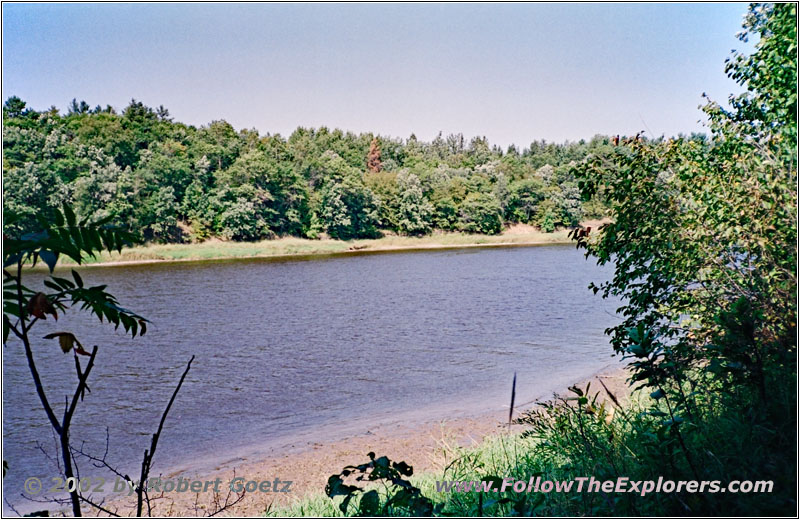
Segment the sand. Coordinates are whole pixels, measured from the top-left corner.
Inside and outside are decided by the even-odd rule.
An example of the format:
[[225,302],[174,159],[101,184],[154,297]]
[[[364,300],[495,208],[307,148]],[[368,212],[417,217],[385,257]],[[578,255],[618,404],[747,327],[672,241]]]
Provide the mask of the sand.
[[[323,492],[329,476],[340,472],[344,466],[368,462],[367,453],[371,451],[398,461],[402,460],[413,466],[415,474],[442,471],[445,458],[444,453],[454,446],[467,447],[478,444],[486,437],[508,431],[508,407],[494,411],[450,420],[446,419],[403,425],[386,425],[339,441],[327,443],[311,442],[296,446],[282,453],[274,453],[257,460],[243,461],[234,468],[219,467],[204,474],[180,474],[181,477],[203,480],[221,479],[222,493],[215,495],[211,490],[199,493],[165,493],[151,501],[154,516],[205,516],[217,509],[226,499],[227,485],[235,476],[258,482],[279,480],[292,482],[287,493],[259,492],[248,493],[236,504],[222,512],[217,516],[262,516],[266,510],[298,501],[309,494]],[[605,392],[597,380],[602,380],[611,392],[623,401],[629,393],[626,381],[628,375],[624,369],[615,367],[606,369],[578,384],[584,389],[588,381],[604,398]],[[120,498],[108,497],[102,506],[122,516],[132,516],[135,511],[135,497]],[[177,478],[176,474],[167,474],[160,478]],[[227,499],[235,500],[236,496],[232,493]],[[282,489],[286,484],[278,484]]]

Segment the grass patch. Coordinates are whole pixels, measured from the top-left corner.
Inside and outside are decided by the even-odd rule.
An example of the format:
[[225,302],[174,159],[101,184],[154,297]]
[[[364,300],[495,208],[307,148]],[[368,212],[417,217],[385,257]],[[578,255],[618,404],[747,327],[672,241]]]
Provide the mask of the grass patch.
[[[793,437],[762,427],[773,422],[768,416],[784,408],[785,402],[759,408],[748,393],[727,394],[731,389],[717,387],[697,401],[694,418],[674,428],[665,419],[667,407],[664,398],[654,398],[648,390],[634,393],[627,404],[618,405],[583,392],[589,399],[563,398],[521,416],[518,422],[525,425],[526,431],[487,438],[475,448],[447,448],[442,471],[412,476],[409,481],[434,503],[436,516],[720,516],[791,516],[796,509]],[[622,476],[634,481],[718,481],[723,487],[735,480],[774,481],[774,489],[767,493],[726,493],[650,492],[643,496],[639,493],[577,492],[577,481],[570,491],[545,493],[485,492],[436,492],[436,481],[501,481],[508,477],[526,482],[536,476],[552,481],[589,477],[602,481],[615,481]],[[289,505],[265,512],[265,516],[343,516],[338,507],[342,497],[331,500],[320,490]],[[384,502],[391,491],[380,483],[375,486]],[[678,432],[686,444],[685,450],[678,441]],[[357,509],[358,498],[350,503]]]
[[[161,261],[200,261],[204,260],[288,256],[339,254],[351,252],[378,251],[496,245],[553,244],[570,242],[565,229],[551,233],[528,231],[521,233],[508,233],[491,236],[476,234],[450,233],[439,233],[423,237],[414,237],[390,235],[382,238],[345,241],[329,239],[314,240],[294,237],[288,237],[257,242],[232,242],[216,240],[193,244],[152,244],[123,249],[121,253],[115,252],[104,252],[96,257],[85,259],[85,265],[98,265],[124,263],[141,263]],[[58,265],[67,266],[76,264],[70,259],[61,258]]]

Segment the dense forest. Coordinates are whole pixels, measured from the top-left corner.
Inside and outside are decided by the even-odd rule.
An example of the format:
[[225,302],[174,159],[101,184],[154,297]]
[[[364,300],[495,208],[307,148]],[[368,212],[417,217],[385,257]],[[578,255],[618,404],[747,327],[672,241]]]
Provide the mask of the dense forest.
[[223,119],[198,128],[173,121],[165,107],[152,108],[134,100],[119,113],[111,106],[91,108],[86,102],[73,100],[65,116],[55,108],[40,113],[27,108],[23,100],[11,96],[3,106],[3,145],[4,209],[25,217],[20,226],[30,230],[36,213],[61,206],[65,202],[73,204],[79,216],[94,219],[113,216],[113,223],[141,233],[146,240],[164,242],[200,241],[212,236],[232,240],[256,240],[288,235],[316,238],[324,234],[339,239],[377,237],[384,231],[407,235],[422,235],[437,230],[498,234],[506,223],[531,223],[548,232],[602,214],[603,208],[596,200],[583,201],[569,166],[612,145],[608,137],[558,145],[539,141],[520,151],[513,145],[504,151],[479,136],[468,141],[463,135],[438,136],[428,144],[412,135],[406,140],[334,130],[298,128],[287,139],[277,134],[260,135],[257,130],[236,130]]

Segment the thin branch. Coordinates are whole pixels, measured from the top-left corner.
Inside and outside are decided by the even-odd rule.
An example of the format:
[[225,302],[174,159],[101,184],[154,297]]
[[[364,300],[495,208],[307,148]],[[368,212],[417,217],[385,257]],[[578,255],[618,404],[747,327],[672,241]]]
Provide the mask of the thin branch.
[[79,498],[84,502],[100,511],[104,512],[111,516],[116,517],[121,516],[115,512],[111,511],[96,503],[79,493]]
[[85,457],[91,461],[94,467],[99,468],[105,468],[112,472],[112,473],[126,481],[130,481],[129,477],[118,470],[107,462],[107,458],[108,454],[110,441],[109,440],[109,431],[106,427],[106,446],[104,455],[101,457],[96,457],[83,450],[83,441],[80,448],[70,447],[73,452]]
[[22,339],[22,337],[21,333],[14,324],[11,323],[10,320],[6,320],[7,324],[8,324],[9,328],[18,338]]
[[[153,458],[156,451],[158,442],[164,426],[168,414],[179,392],[190,369],[195,356],[193,355],[190,359],[161,417],[157,431],[152,437],[151,444],[149,451],[145,449],[141,470],[139,484],[137,488],[137,516],[142,516],[144,494],[147,480],[150,471]],[[149,507],[149,499],[148,501],[148,509]]]
[[28,328],[25,323],[25,309],[23,303],[24,299],[22,294],[21,283],[22,260],[18,261],[17,278],[17,301],[19,306],[20,318],[20,326],[22,334],[21,339],[23,342],[28,365],[32,375],[37,393],[44,408],[47,416],[51,424],[57,433],[61,434],[62,429],[50,404],[45,393],[42,382],[35,363],[28,335]]
[[[79,364],[77,365],[80,377],[78,385],[73,395],[71,403],[64,416],[63,425],[64,429],[68,429],[79,400],[82,396],[86,388],[86,382],[93,366],[99,348],[95,345],[91,353],[89,361],[85,370],[81,374]],[[76,355],[76,364],[78,359]]]
[[8,500],[4,495],[3,500],[4,502],[10,510],[16,514],[17,516],[22,517],[23,515],[17,510],[14,507]]

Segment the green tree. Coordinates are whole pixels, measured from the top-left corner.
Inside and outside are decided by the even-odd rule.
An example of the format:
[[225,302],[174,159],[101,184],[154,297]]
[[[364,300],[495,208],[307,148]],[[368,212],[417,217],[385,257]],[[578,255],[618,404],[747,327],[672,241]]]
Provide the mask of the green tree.
[[400,193],[400,201],[398,211],[397,229],[402,233],[410,235],[421,235],[429,233],[431,228],[430,220],[433,212],[433,206],[424,197],[420,182],[417,176],[410,173],[404,172],[399,174],[397,180]]
[[346,177],[340,182],[332,182],[323,187],[318,213],[319,219],[325,230],[332,238],[344,240],[359,238],[375,238],[380,235],[378,231],[379,219],[380,200],[367,188],[359,181],[350,177]]
[[238,157],[229,169],[217,173],[217,185],[236,188],[250,186],[256,189],[256,193],[263,204],[262,217],[270,230],[280,234],[302,234],[308,225],[308,198],[306,184],[290,163],[271,159],[262,150],[252,150]]
[[508,204],[506,210],[506,219],[524,223],[531,223],[536,215],[539,204],[544,200],[545,194],[545,185],[539,178],[529,178],[513,182],[509,187]]
[[554,232],[559,222],[559,209],[556,203],[551,199],[547,199],[538,205],[535,222],[543,232],[550,233]]
[[[735,97],[729,111],[710,101],[704,109],[710,117],[711,140],[688,138],[648,141],[637,136],[623,139],[613,151],[595,155],[575,169],[587,199],[603,190],[613,220],[596,235],[580,231],[578,240],[601,264],[614,263],[614,278],[593,288],[604,295],[621,297],[621,323],[609,330],[615,351],[632,360],[633,380],[655,389],[652,399],[666,403],[652,411],[666,418],[657,433],[678,449],[689,475],[699,479],[713,475],[770,474],[782,490],[796,489],[795,441],[784,433],[795,429],[797,332],[796,327],[797,156],[796,85],[797,64],[795,4],[753,4],[745,21],[745,31],[760,38],[751,57],[734,56],[728,74],[746,88],[745,94]],[[793,499],[775,498],[763,510],[794,510]],[[736,507],[740,498],[729,497]]]
[[390,229],[398,229],[399,214],[401,199],[401,189],[398,182],[398,174],[393,172],[383,171],[379,172],[367,172],[364,177],[364,183],[373,193],[381,201],[379,213],[380,227]]
[[24,116],[27,112],[26,108],[26,104],[23,100],[16,96],[10,96],[6,101],[3,106],[4,116],[11,118],[16,118]]
[[210,171],[219,171],[229,167],[240,153],[241,142],[234,128],[224,120],[211,122],[208,126],[200,128],[190,138],[189,154],[192,159],[197,161],[204,157],[209,163]]
[[269,221],[275,217],[275,210],[271,208],[273,199],[268,191],[247,184],[233,188],[227,188],[220,191],[215,202],[221,207],[217,211],[217,229],[225,239],[253,241],[272,237],[273,233],[269,226]]
[[[325,128],[298,128],[288,139],[247,129],[237,131],[223,119],[199,128],[174,122],[165,107],[152,108],[134,99],[119,113],[111,106],[93,108],[76,100],[64,117],[55,108],[37,113],[15,96],[4,103],[3,171],[7,181],[3,204],[24,216],[17,226],[34,228],[33,214],[50,211],[65,201],[73,201],[80,215],[112,215],[114,224],[141,231],[146,239],[172,242],[186,240],[181,231],[190,226],[192,239],[201,240],[216,235],[224,238],[252,240],[282,235],[315,236],[325,227],[321,204],[335,184],[363,185],[380,201],[377,227],[415,234],[428,232],[430,228],[459,230],[462,204],[471,193],[494,194],[506,219],[513,222],[534,211],[531,193],[512,193],[514,184],[540,177],[553,191],[550,195],[560,210],[554,213],[554,225],[574,222],[586,207],[594,214],[602,213],[602,199],[596,195],[593,207],[579,202],[574,198],[574,182],[566,165],[611,141],[598,138],[589,143],[532,143],[531,149],[507,154],[481,137],[469,141],[461,134],[440,135],[429,144],[410,137],[407,141]],[[396,175],[404,170],[420,180],[399,186]],[[365,157],[372,164],[363,173]],[[257,212],[249,220],[245,214],[249,210]],[[158,214],[167,220],[157,223]]]
[[133,174],[130,167],[122,168],[116,164],[100,149],[91,148],[88,153],[90,160],[89,171],[77,178],[74,184],[74,198],[77,211],[83,217],[98,220],[108,218],[130,230],[135,228],[134,213],[136,200]]
[[487,234],[497,234],[501,232],[503,223],[502,220],[502,210],[499,203],[494,195],[483,193],[470,193],[459,207],[459,226],[462,231]]
[[144,236],[161,241],[178,240],[177,235],[179,236],[177,214],[179,209],[173,186],[162,186],[150,194],[143,202],[137,216],[137,221],[144,231]]

